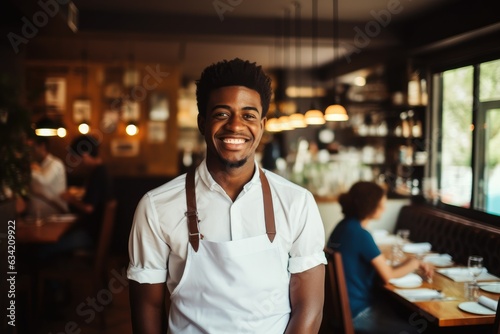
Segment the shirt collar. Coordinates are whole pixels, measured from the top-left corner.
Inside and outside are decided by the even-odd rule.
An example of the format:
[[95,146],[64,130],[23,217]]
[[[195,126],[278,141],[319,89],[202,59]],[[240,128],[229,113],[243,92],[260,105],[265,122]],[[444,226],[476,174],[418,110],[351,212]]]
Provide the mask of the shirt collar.
[[[213,178],[207,168],[206,159],[204,159],[200,164],[198,168],[197,168],[199,176],[209,189],[213,191],[219,190],[225,192],[222,188]],[[248,183],[244,185],[242,192],[246,192],[251,189],[254,184],[260,185],[259,167],[256,161],[254,161],[255,167],[254,173],[251,179]]]

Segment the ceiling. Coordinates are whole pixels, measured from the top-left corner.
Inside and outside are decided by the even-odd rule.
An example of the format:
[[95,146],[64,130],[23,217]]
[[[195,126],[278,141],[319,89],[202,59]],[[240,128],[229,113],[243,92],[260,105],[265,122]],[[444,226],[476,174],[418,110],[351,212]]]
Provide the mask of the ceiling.
[[[68,29],[42,27],[40,34],[26,45],[29,58],[43,57],[58,59],[79,58],[84,48],[90,59],[102,60],[132,58],[147,61],[175,62],[182,66],[184,77],[188,80],[196,79],[204,67],[219,60],[238,57],[255,61],[266,69],[299,67],[305,69],[330,63],[334,60],[333,39],[333,1],[318,0],[317,25],[313,25],[312,1],[270,0],[186,0],[182,1],[164,0],[72,0],[78,10],[78,30],[76,34]],[[405,24],[459,0],[348,0],[338,0],[339,30],[339,49],[336,55],[347,63],[351,61],[350,57],[372,50],[388,50],[401,44],[401,32]],[[25,0],[10,0],[12,5],[21,9],[21,13],[28,17],[41,10],[37,2]],[[313,48],[313,27],[317,27],[317,47]],[[22,22],[14,17],[13,27],[18,29]],[[55,25],[51,21],[47,26]]]

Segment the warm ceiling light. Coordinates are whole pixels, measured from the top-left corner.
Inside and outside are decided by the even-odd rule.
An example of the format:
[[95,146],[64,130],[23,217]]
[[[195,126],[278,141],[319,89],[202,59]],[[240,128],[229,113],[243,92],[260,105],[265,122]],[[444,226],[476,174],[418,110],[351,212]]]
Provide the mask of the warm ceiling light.
[[304,115],[300,113],[295,113],[289,116],[289,121],[290,125],[294,128],[303,128],[307,127],[307,123],[306,123]]
[[288,116],[282,116],[278,118],[278,122],[281,129],[283,131],[293,130],[294,128],[290,125],[289,118]]
[[88,134],[90,130],[90,126],[86,123],[84,122],[82,122],[78,127],[79,132],[82,134]]
[[281,131],[281,127],[280,126],[277,118],[271,118],[267,120],[265,128],[268,132],[279,132]]
[[38,136],[56,136],[57,134],[57,129],[45,128],[38,128],[35,130],[35,134]]
[[139,130],[138,131],[138,127],[134,124],[130,123],[132,124],[128,124],[125,130],[126,130],[126,132],[129,136],[133,136],[137,134]]
[[56,130],[56,132],[57,136],[61,138],[65,137],[67,134],[67,132],[65,128],[63,127],[61,127]]
[[314,109],[307,111],[305,115],[305,120],[308,125],[320,125],[325,124],[325,119],[323,113],[319,110]]
[[61,134],[61,131],[63,131],[58,129],[64,128],[61,126],[61,122],[58,122],[46,117],[38,121],[35,125],[35,134],[38,136],[57,136],[58,134],[58,130]]
[[334,104],[327,107],[325,111],[325,117],[326,121],[346,121],[348,120],[348,116],[346,110],[343,106],[338,104]]

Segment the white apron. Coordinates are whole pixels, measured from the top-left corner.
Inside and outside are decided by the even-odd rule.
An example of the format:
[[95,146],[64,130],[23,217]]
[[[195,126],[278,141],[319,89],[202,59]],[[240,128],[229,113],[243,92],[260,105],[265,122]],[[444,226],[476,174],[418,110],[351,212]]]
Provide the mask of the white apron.
[[171,304],[169,316],[169,333],[229,333],[233,334],[248,333],[278,334],[285,331],[290,315],[289,286],[289,275],[287,271],[287,254],[283,255],[279,243],[279,238],[274,239],[275,232],[273,208],[269,186],[264,174],[260,171],[263,188],[267,234],[240,240],[223,242],[204,241],[198,231],[194,187],[194,173],[186,177],[186,190],[188,205],[188,222],[190,234],[190,243],[183,275],[178,285],[171,294]]

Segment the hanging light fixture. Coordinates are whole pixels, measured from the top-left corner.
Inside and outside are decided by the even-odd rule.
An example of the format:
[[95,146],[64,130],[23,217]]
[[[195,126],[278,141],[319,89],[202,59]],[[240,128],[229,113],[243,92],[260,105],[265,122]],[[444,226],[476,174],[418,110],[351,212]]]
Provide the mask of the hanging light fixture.
[[[313,73],[316,68],[317,64],[317,30],[317,0],[313,0],[312,3],[313,25],[312,28],[312,63]],[[320,125],[325,124],[323,113],[319,109],[314,108],[313,103],[311,103],[311,109],[306,112],[304,117],[304,121],[309,125]],[[313,77],[313,86],[315,89],[315,81]]]
[[307,111],[305,115],[305,120],[308,125],[320,125],[325,124],[325,118],[323,114],[320,110],[313,109],[308,111]]
[[78,125],[78,129],[81,134],[88,134],[90,132],[90,128],[89,124],[85,121],[83,121]]
[[133,136],[137,134],[138,134],[139,130],[136,124],[132,122],[130,122],[126,127],[126,132],[129,136]]
[[271,118],[267,119],[265,127],[266,131],[271,132],[278,132],[282,131],[277,118]]
[[58,136],[62,138],[66,136],[66,130],[62,122],[52,119],[48,117],[44,117],[35,123],[35,134],[38,136]]
[[[327,107],[325,111],[325,117],[326,121],[347,121],[348,117],[346,109],[340,104],[339,105],[337,90],[337,79],[335,76],[334,83],[334,89],[335,103]],[[334,56],[333,63],[337,62],[340,58],[339,51],[339,29],[338,0],[333,0],[333,24],[334,28],[333,33],[333,40]]]
[[307,127],[307,125],[304,114],[299,113],[295,113],[291,115],[290,115],[288,120],[290,124],[293,128],[303,128]]
[[[296,88],[296,93],[297,91],[296,97],[300,97],[299,93],[301,88],[299,82],[300,82],[299,78],[300,74],[300,54],[301,50],[300,43],[300,3],[295,2],[296,18],[295,30],[296,34],[296,70],[295,69],[296,78],[295,82]],[[307,127],[307,123],[306,123],[304,114],[301,113],[297,111],[288,117],[288,125],[294,128],[303,128]]]

